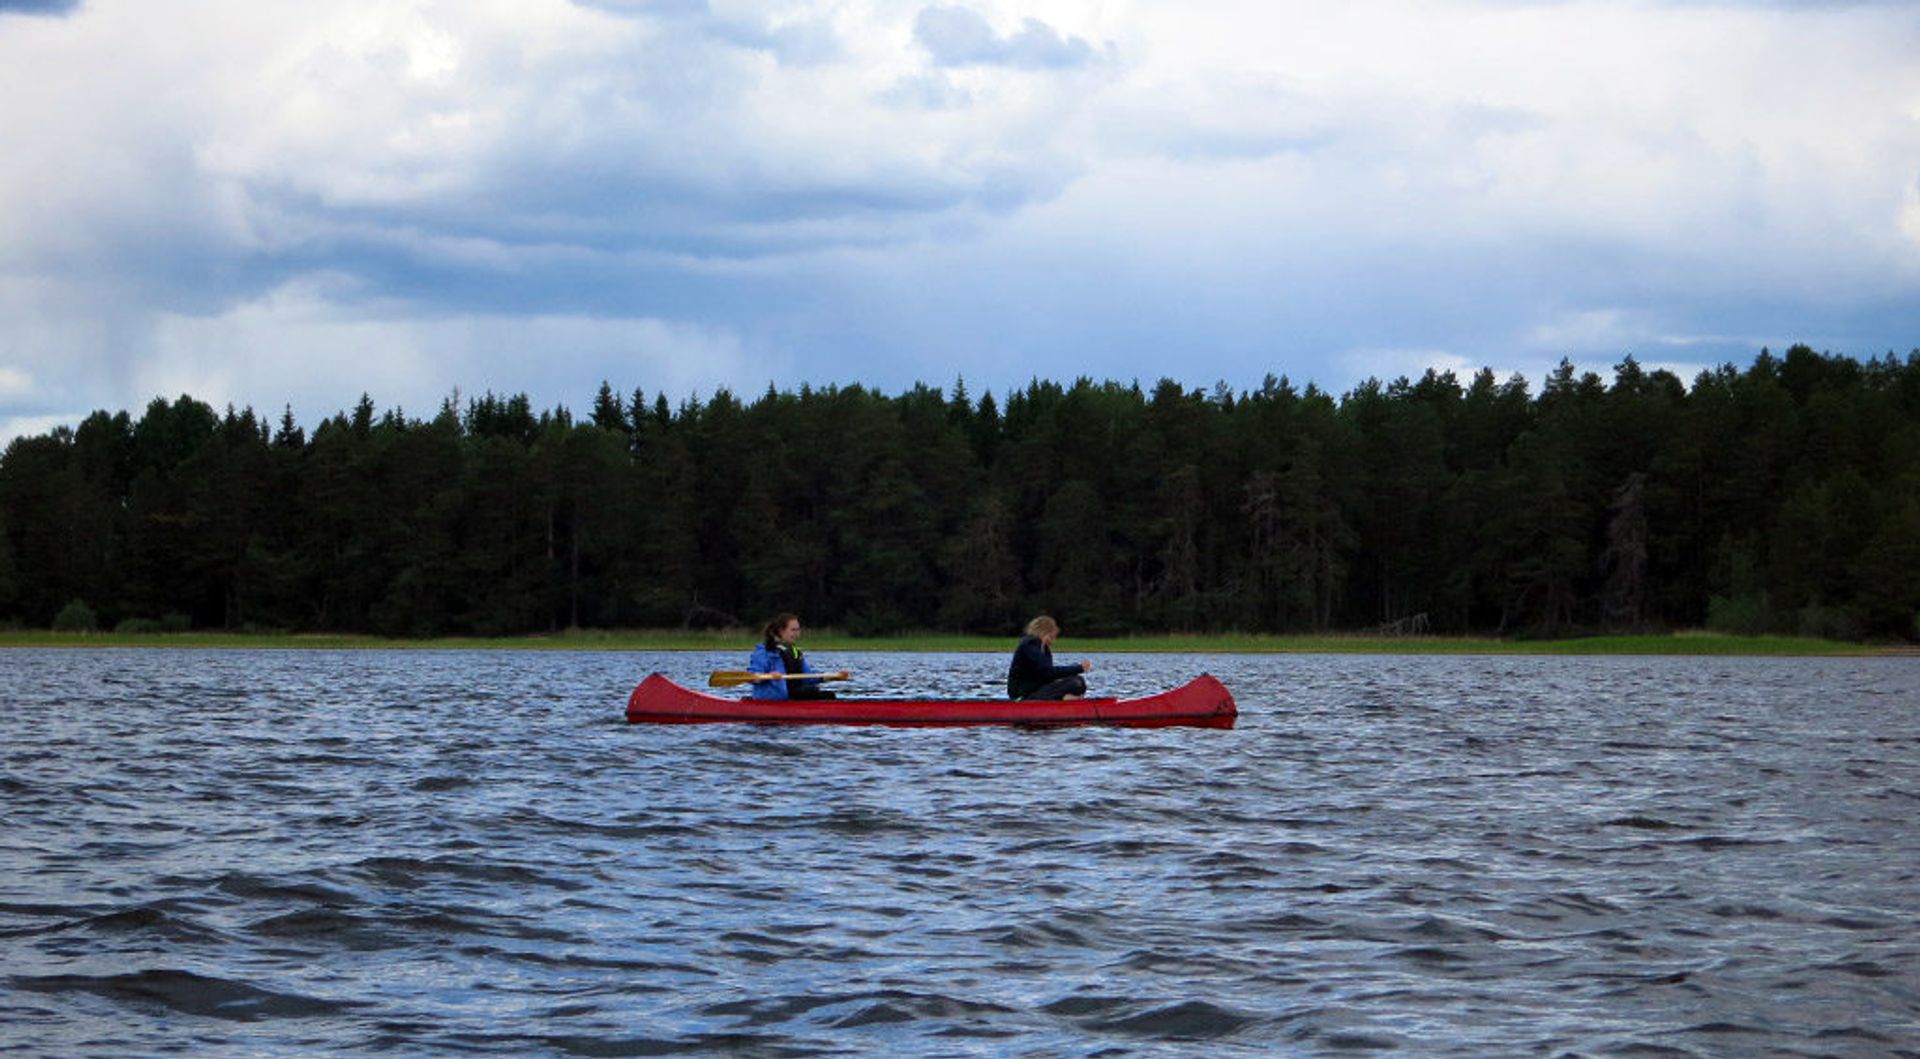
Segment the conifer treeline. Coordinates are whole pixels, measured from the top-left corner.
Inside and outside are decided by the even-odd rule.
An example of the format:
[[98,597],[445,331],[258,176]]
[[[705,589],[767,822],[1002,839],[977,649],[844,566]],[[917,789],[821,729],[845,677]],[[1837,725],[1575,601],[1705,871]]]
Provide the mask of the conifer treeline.
[[1072,632],[1373,629],[1534,633],[1708,625],[1729,630],[1913,638],[1920,601],[1920,353],[1863,362],[1799,347],[1683,381],[1626,359],[1609,382],[1564,363],[1539,389],[1483,371],[1463,386],[1451,373],[1362,385],[1341,398],[1271,378],[1253,392],[1037,381],[1001,400],[920,386],[894,397],[854,386],[682,401],[602,388],[587,419],[490,394],[421,421],[362,402],[305,434],[289,410],[278,423],[183,397],[13,442],[0,459],[0,622],[42,628],[80,600],[103,627],[167,620],[175,626],[496,635],[566,628],[749,624],[780,608],[858,632],[929,628],[1007,633],[1032,612],[1054,612]]

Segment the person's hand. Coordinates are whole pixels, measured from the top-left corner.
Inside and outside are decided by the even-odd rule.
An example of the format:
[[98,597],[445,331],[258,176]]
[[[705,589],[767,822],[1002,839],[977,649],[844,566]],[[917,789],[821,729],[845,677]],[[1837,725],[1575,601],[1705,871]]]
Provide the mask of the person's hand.
[[833,675],[835,679],[845,680],[850,678],[850,672],[845,670],[838,671]]
[[1081,671],[1084,673],[1091,672],[1092,665],[1090,660],[1081,660],[1080,665]]

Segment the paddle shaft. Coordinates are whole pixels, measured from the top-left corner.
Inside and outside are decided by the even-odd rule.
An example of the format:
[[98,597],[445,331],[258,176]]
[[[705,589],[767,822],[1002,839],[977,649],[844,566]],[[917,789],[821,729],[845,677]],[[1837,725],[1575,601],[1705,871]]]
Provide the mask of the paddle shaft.
[[849,679],[849,675],[843,672],[837,673],[800,673],[796,674],[756,673],[748,671],[717,671],[712,674],[709,681],[709,687],[729,687],[778,680],[840,680]]

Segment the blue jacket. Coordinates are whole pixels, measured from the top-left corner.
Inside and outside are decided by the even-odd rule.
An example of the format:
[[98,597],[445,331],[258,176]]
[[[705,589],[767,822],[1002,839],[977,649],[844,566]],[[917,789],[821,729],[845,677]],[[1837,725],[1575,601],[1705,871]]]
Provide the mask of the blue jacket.
[[[748,664],[748,670],[757,673],[788,673],[779,650],[763,642],[756,646]],[[752,695],[754,699],[777,700],[787,700],[789,696],[789,685],[795,683],[805,683],[817,686],[819,681],[805,681],[773,680],[752,684]],[[799,672],[814,673],[800,649],[794,648],[794,654],[799,664]]]

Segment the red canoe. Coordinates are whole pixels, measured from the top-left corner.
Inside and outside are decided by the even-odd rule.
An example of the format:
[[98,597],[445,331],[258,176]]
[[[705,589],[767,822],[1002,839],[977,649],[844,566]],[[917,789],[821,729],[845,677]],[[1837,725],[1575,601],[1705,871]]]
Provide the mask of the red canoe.
[[825,724],[936,727],[987,725],[1058,726],[1081,725],[1232,728],[1238,712],[1231,694],[1217,679],[1205,674],[1178,688],[1137,699],[1091,698],[1069,701],[842,699],[819,701],[786,701],[723,697],[685,688],[655,672],[634,689],[626,709],[629,723],[710,723]]

